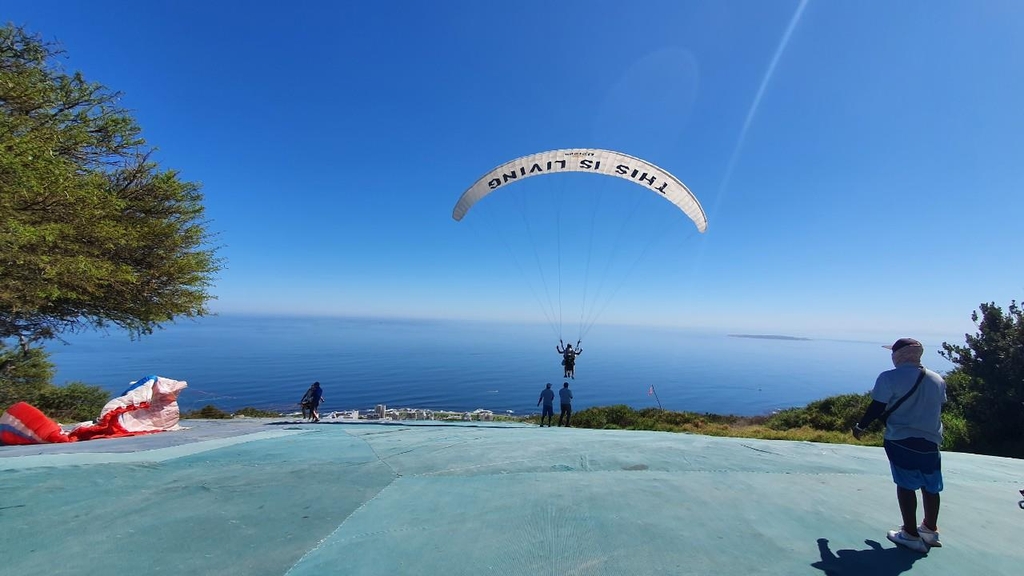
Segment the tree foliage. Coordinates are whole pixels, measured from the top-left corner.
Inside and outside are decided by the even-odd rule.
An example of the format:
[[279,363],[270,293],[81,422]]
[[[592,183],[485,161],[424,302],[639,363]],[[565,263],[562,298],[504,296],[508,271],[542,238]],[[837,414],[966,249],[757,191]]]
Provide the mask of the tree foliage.
[[207,314],[208,289],[220,265],[210,241],[199,185],[181,180],[176,171],[159,168],[134,119],[119,103],[119,94],[76,73],[66,74],[57,63],[62,51],[21,28],[10,25],[0,28],[0,339],[20,338],[25,351],[30,343],[83,329],[115,325],[137,337],[178,316],[194,317]]
[[231,414],[213,405],[207,405],[198,410],[189,411],[181,414],[181,418],[186,419],[228,419],[233,418]]
[[9,348],[0,341],[0,412],[19,401],[28,402],[51,418],[63,422],[80,422],[97,418],[102,408],[110,398],[110,394],[100,387],[74,382],[64,386],[56,386],[51,383],[55,368],[42,348],[30,348],[26,351],[19,348]]
[[18,401],[25,401],[36,404],[40,390],[51,383],[54,373],[54,366],[48,359],[45,351],[35,348],[30,348],[27,352],[20,349],[7,347],[0,340],[0,410],[4,410],[12,404]]
[[[806,407],[786,409],[772,415],[765,424],[769,427],[778,430],[806,427],[822,431],[849,432],[862,416],[871,402],[870,393],[837,395],[809,403]],[[881,431],[882,425],[876,422],[868,429],[875,432]]]
[[99,417],[103,407],[110,399],[110,394],[99,386],[93,386],[80,382],[72,382],[62,386],[51,385],[42,387],[38,392],[34,405],[49,417],[60,422],[74,423],[95,420]]
[[941,354],[956,366],[946,377],[950,411],[964,420],[963,440],[971,451],[1024,458],[1024,312],[1014,300],[1005,311],[994,303],[980,304],[980,311],[972,312],[972,318],[978,329],[974,335],[965,334],[965,345],[943,344]]

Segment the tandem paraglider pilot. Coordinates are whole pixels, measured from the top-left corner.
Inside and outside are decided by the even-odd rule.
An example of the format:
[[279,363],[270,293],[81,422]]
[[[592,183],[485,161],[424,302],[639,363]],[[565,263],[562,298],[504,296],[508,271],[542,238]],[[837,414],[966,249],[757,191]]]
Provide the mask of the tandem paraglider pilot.
[[578,347],[581,342],[577,341],[577,348],[574,350],[572,343],[561,346],[562,342],[560,339],[560,345],[556,346],[556,351],[563,356],[562,364],[564,371],[564,378],[569,378],[574,379],[574,366],[576,357],[582,353],[582,349]]

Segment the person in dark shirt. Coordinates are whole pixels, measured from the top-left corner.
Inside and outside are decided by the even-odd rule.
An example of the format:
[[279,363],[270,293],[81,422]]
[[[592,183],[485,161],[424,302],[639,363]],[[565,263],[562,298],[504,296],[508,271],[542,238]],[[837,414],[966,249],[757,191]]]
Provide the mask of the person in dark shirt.
[[317,380],[312,386],[310,390],[310,397],[309,404],[312,422],[319,422],[320,419],[318,409],[319,406],[323,400],[323,391],[319,382]]
[[547,424],[549,428],[553,419],[553,400],[555,395],[553,390],[551,390],[551,384],[547,383],[546,388],[541,393],[537,404],[540,405],[543,401],[543,410],[541,420],[541,427],[544,427],[544,420],[547,416]]
[[560,404],[561,411],[558,425],[562,427],[564,418],[566,427],[570,427],[571,412],[572,414],[571,402],[573,397],[573,393],[569,388],[569,383],[565,382],[562,389],[559,390]]

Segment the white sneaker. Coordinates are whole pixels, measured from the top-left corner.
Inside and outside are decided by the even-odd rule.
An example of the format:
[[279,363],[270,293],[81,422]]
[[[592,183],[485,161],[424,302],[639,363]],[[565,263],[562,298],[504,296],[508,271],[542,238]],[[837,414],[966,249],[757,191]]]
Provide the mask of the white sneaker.
[[921,538],[929,547],[941,547],[942,543],[940,542],[938,530],[931,530],[922,523],[918,527],[918,531]]
[[919,537],[915,537],[908,534],[903,530],[890,530],[887,534],[887,538],[896,544],[921,553],[928,553],[928,547],[924,541]]

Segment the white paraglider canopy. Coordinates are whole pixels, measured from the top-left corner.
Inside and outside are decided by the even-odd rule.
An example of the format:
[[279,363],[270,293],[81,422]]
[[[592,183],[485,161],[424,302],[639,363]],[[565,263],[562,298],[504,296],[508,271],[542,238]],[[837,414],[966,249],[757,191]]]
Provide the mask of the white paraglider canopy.
[[[677,274],[667,268],[680,252],[674,244],[690,234],[705,233],[708,219],[696,196],[676,176],[648,161],[621,152],[592,148],[569,148],[529,154],[504,163],[484,174],[462,193],[454,207],[451,217],[460,223],[471,209],[487,195],[529,178],[527,185],[488,201],[468,223],[484,243],[496,240],[505,248],[555,335],[561,340],[566,335],[564,320],[578,309],[579,327],[576,337],[568,337],[570,341],[583,339],[648,256],[655,269],[647,272]],[[697,231],[684,224],[677,211],[651,198],[653,194],[665,198],[693,223]],[[580,174],[594,174],[590,179]]]
[[531,177],[566,172],[586,172],[616,177],[631,181],[661,195],[685,213],[694,223],[701,234],[707,230],[707,219],[703,209],[694,194],[677,178],[670,173],[651,163],[623,153],[601,149],[578,148],[554,150],[524,156],[501,165],[484,175],[462,194],[453,211],[453,218],[460,222],[471,207],[488,194],[515,182]]

